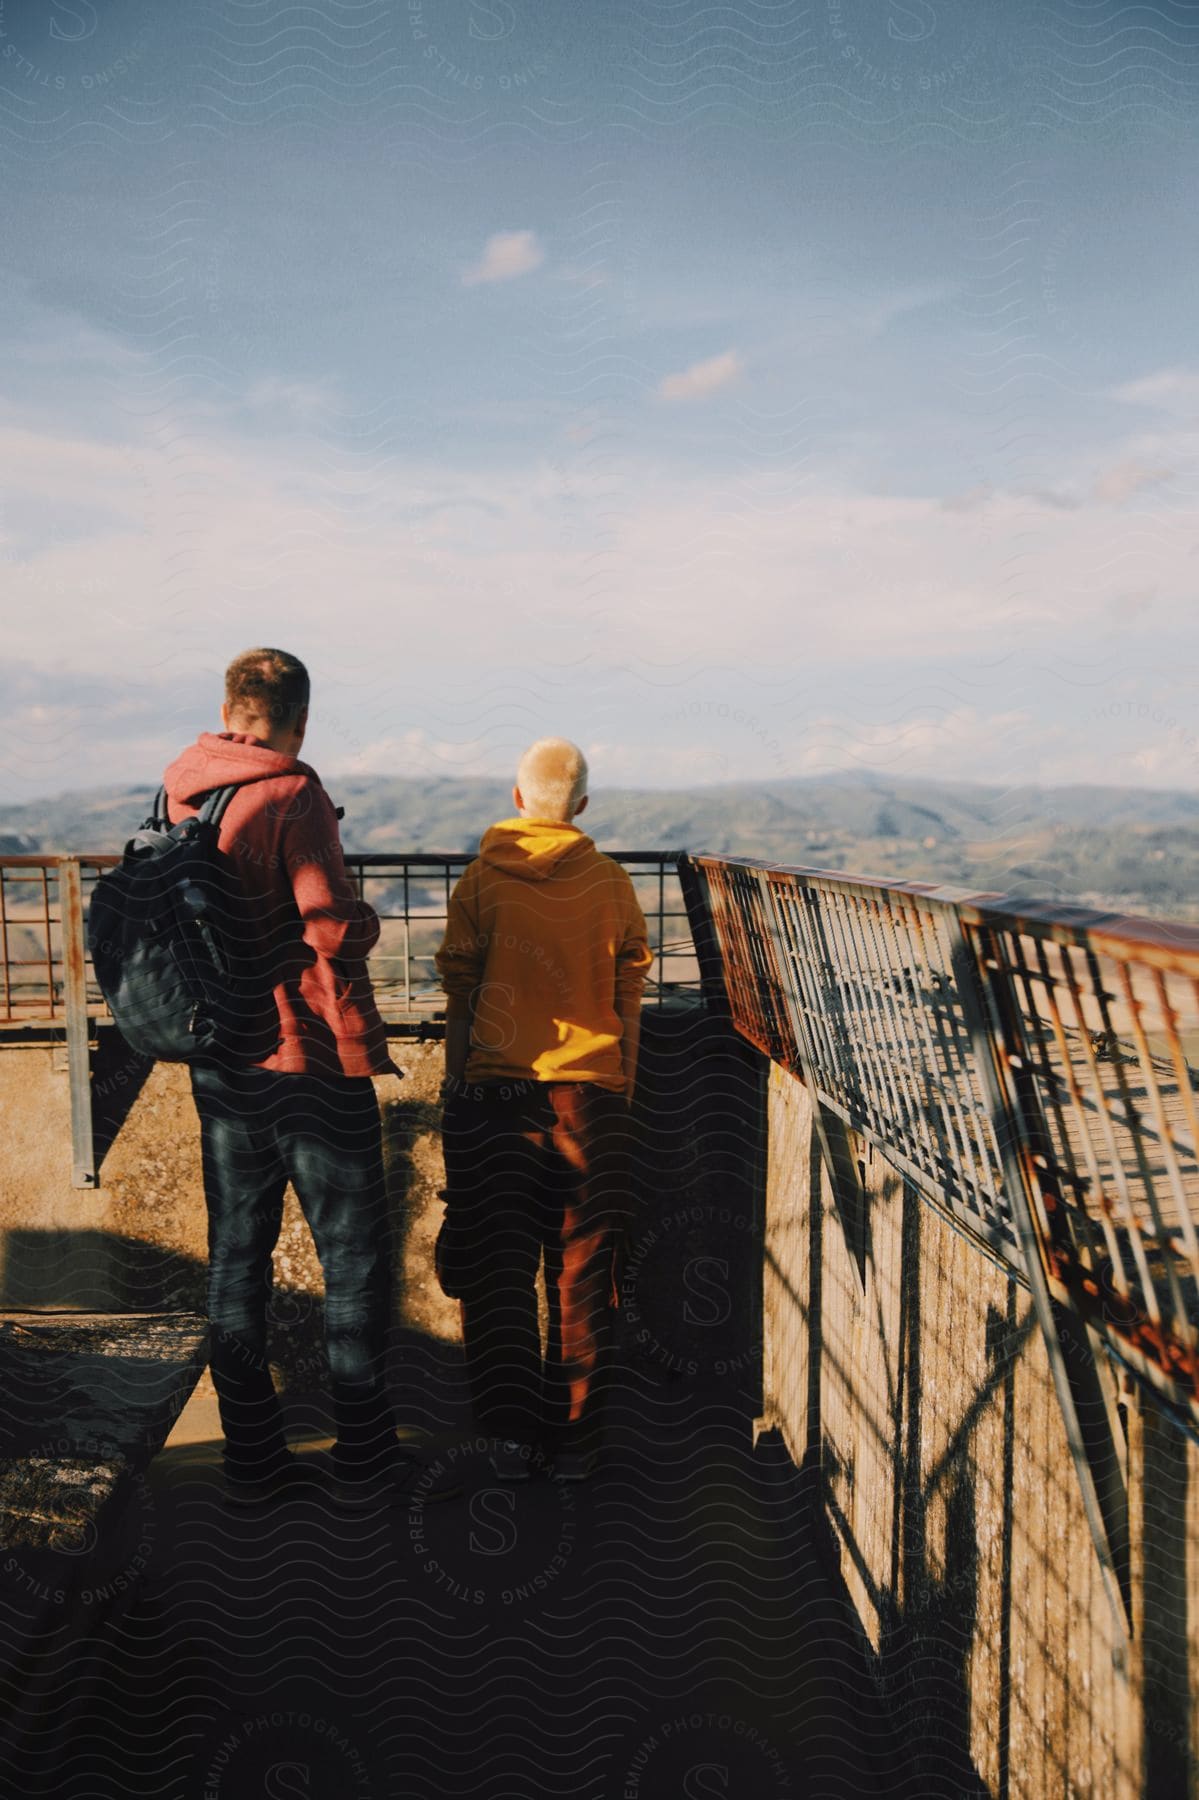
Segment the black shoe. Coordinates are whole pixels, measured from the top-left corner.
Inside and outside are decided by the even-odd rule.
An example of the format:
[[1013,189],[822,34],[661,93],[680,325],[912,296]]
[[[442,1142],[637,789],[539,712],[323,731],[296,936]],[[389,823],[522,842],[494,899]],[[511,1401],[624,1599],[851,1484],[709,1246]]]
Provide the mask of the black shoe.
[[286,1453],[281,1461],[273,1461],[266,1467],[233,1463],[226,1457],[225,1464],[225,1499],[228,1504],[238,1507],[255,1507],[270,1503],[295,1491],[300,1471],[295,1459]]
[[498,1440],[489,1458],[492,1471],[496,1479],[504,1483],[522,1483],[531,1480],[534,1454],[530,1447],[512,1439]]
[[333,1495],[338,1504],[354,1510],[367,1510],[402,1502],[417,1491],[422,1502],[434,1502],[453,1497],[461,1492],[461,1483],[443,1471],[430,1473],[421,1459],[394,1439],[382,1452],[374,1451],[369,1456],[348,1454],[336,1444],[333,1451]]
[[553,1479],[559,1482],[581,1482],[590,1478],[596,1467],[597,1457],[595,1452],[566,1449],[558,1452],[554,1458]]

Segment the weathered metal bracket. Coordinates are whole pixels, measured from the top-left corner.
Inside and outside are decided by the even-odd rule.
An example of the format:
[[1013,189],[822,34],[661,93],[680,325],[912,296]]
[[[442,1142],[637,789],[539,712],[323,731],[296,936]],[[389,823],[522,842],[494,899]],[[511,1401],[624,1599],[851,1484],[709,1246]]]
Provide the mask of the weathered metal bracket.
[[84,922],[80,864],[77,858],[61,857],[58,864],[58,872],[66,1026],[66,1042],[70,1097],[72,1145],[72,1185],[79,1188],[95,1188],[97,1180],[93,1127],[86,976]]
[[706,891],[706,884],[697,873],[693,858],[683,851],[678,857],[676,868],[679,883],[691,931],[700,973],[701,992],[707,1007],[727,1018],[730,1008],[724,973],[724,964]]

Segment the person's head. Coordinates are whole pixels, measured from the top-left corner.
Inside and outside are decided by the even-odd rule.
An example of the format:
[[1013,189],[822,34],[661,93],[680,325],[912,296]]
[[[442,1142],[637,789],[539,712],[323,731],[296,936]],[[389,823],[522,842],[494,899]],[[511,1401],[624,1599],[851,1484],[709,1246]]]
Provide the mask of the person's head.
[[303,742],[308,719],[309,676],[299,659],[277,648],[258,647],[242,652],[227,668],[225,680],[226,696],[220,713],[225,730],[251,734],[282,754],[297,755]]
[[520,816],[563,822],[567,822],[583,811],[587,803],[588,766],[582,751],[570,741],[559,738],[544,738],[531,745],[521,758],[513,791],[514,802]]

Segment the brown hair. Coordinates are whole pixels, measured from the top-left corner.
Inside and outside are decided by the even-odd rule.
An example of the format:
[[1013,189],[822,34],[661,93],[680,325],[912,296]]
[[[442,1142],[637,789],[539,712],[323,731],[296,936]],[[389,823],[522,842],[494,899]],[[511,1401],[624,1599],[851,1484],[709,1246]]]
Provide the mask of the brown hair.
[[248,719],[268,719],[273,726],[293,727],[309,701],[310,687],[307,669],[297,658],[277,648],[257,647],[243,652],[230,663],[225,676],[226,702],[231,714]]

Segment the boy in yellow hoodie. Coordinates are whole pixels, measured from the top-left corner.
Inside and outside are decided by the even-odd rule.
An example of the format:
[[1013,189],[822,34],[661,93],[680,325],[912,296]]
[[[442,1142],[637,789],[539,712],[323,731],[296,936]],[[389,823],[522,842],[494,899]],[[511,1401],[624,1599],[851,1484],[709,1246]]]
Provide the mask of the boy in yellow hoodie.
[[[499,1440],[493,1462],[501,1479],[526,1480],[535,1452],[549,1448],[558,1478],[583,1479],[594,1463],[609,1376],[617,1257],[628,1205],[628,1115],[636,1074],[642,988],[652,960],[642,913],[628,874],[573,823],[587,804],[587,764],[577,745],[553,737],[533,744],[521,760],[513,796],[518,816],[491,826],[450,898],[445,938],[435,960],[448,996],[444,1133],[448,1209],[438,1251],[442,1284],[461,1301],[467,1367],[476,1421]],[[543,1257],[549,1325],[544,1358],[539,1334],[536,1281]]]

